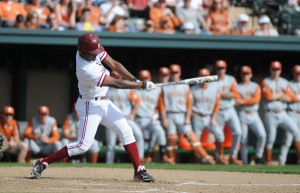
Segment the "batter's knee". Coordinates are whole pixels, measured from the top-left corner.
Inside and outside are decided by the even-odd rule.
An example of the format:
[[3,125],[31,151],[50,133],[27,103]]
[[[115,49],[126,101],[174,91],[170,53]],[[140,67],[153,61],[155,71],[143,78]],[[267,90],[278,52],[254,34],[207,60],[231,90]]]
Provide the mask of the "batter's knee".
[[178,141],[178,137],[177,133],[170,133],[172,134],[168,134],[167,138],[168,144],[168,146],[175,146],[176,145]]

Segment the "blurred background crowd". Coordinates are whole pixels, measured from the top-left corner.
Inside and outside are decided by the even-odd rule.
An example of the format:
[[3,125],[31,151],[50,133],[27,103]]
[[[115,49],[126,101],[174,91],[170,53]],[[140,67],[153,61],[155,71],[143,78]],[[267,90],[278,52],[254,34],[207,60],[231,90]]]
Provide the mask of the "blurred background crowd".
[[277,36],[280,34],[289,34],[300,35],[298,27],[300,19],[300,12],[299,1],[295,0],[266,1],[232,0],[140,0],[29,0],[21,0],[17,1],[9,0],[1,0],[0,6],[1,27],[24,29],[74,30],[87,31],[113,31],[122,33],[127,32],[136,32],[159,33],[173,34],[177,33],[194,34],[205,34],[209,35],[218,34],[250,35],[265,36]]

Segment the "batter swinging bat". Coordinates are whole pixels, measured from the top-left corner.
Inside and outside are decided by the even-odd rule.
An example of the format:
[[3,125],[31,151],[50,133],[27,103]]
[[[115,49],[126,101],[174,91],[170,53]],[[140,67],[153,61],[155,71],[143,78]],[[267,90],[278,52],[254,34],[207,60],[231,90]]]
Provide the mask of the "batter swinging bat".
[[212,75],[214,76],[206,76],[194,78],[186,79],[174,82],[160,83],[154,84],[157,86],[166,86],[170,85],[185,84],[198,84],[208,82],[213,82],[218,81],[218,76],[216,75]]

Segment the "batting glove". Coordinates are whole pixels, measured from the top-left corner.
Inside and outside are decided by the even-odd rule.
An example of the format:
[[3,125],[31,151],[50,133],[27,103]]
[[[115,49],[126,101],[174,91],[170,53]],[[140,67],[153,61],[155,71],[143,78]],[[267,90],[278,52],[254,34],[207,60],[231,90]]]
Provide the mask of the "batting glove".
[[156,85],[151,81],[144,81],[141,88],[143,88],[145,90],[150,91],[156,89]]

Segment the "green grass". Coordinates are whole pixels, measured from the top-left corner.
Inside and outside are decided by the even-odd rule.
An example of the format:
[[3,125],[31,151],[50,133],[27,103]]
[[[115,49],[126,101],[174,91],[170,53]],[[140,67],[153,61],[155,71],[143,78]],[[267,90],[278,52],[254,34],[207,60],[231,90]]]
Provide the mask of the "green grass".
[[[240,172],[263,173],[271,173],[294,174],[300,174],[300,165],[275,166],[268,166],[262,165],[256,166],[244,165],[240,166],[234,165],[214,165],[192,164],[178,164],[174,165],[162,164],[145,164],[147,169],[155,169],[178,170],[183,170],[206,171],[217,171],[236,172]],[[132,165],[128,163],[126,164],[109,164],[109,165],[101,163],[96,165],[87,163],[73,164],[70,163],[66,164],[59,163],[51,164],[51,167],[88,167],[111,168],[132,168]],[[31,164],[27,164],[9,163],[0,162],[0,167],[21,167],[19,166],[31,167]]]

